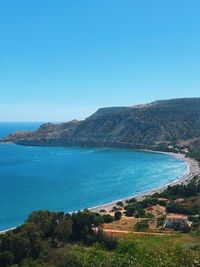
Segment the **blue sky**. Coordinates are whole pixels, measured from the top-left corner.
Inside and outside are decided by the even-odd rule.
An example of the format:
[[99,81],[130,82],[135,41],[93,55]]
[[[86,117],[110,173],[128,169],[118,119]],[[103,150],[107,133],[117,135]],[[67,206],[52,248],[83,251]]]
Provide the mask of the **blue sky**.
[[156,0],[56,0],[8,0],[0,2],[0,121],[66,121],[74,118],[83,119],[100,107],[109,106],[122,106],[150,102],[154,100],[181,97],[200,97],[200,0],[170,0],[166,1]]

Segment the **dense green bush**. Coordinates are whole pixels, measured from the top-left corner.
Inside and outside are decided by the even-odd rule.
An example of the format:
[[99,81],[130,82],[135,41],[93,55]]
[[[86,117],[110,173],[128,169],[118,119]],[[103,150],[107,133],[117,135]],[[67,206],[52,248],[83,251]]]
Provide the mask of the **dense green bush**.
[[185,197],[196,196],[199,192],[200,194],[200,180],[197,178],[199,177],[196,177],[186,185],[182,184],[180,184],[172,186],[168,186],[168,188],[163,192],[159,194],[155,194],[151,197],[162,197],[170,199],[173,199]]
[[147,220],[143,220],[141,221],[136,223],[135,228],[137,231],[141,231],[145,230],[149,228],[149,223],[148,225],[149,221]]
[[21,226],[12,231],[0,236],[0,258],[1,266],[12,263],[18,264],[28,258],[35,260],[42,257],[44,258],[49,247],[55,248],[63,246],[67,243],[76,242],[80,241],[86,244],[91,244],[97,241],[97,237],[92,228],[101,224],[106,221],[115,219],[111,216],[101,215],[97,213],[93,213],[87,210],[86,210],[72,214],[65,214],[62,212],[34,211],[28,218],[24,225]]
[[123,207],[124,205],[122,201],[119,201],[115,204],[117,204],[117,206]]
[[8,251],[3,251],[5,252],[0,252],[0,266],[2,267],[11,266],[13,264],[14,256],[12,252]]
[[200,149],[194,148],[190,148],[188,153],[187,156],[195,159],[198,161],[200,161]]
[[103,219],[104,223],[109,223],[114,221],[114,217],[109,214],[105,214],[104,216],[103,214]]
[[[19,267],[97,267],[166,267],[183,267],[200,266],[200,252],[197,246],[193,249],[170,247],[164,247],[160,248],[143,244],[134,240],[128,240],[118,241],[111,237],[104,236],[100,230],[96,235],[91,228],[103,217],[96,213],[92,213],[87,210],[72,215],[60,213],[52,213],[44,211],[34,212],[24,225],[12,231],[0,236],[0,267],[12,266]],[[136,228],[141,231],[148,227],[148,221],[144,220],[137,224]],[[41,215],[42,221],[38,220]]]
[[116,211],[114,215],[115,220],[120,220],[121,219],[122,213],[120,211]]

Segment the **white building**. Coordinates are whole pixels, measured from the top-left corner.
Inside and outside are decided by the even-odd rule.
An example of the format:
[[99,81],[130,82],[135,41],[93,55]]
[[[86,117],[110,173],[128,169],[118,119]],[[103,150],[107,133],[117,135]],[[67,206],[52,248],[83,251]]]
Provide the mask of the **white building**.
[[182,215],[183,214],[170,213],[172,214],[167,214],[165,222],[164,227],[169,228],[175,228],[173,227],[177,225],[181,227],[187,226],[191,227],[191,223],[188,219],[188,216]]

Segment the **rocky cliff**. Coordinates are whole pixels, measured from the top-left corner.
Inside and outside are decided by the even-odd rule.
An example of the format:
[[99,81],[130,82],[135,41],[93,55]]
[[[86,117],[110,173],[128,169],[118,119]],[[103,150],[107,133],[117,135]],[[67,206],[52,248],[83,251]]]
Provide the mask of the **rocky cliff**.
[[177,99],[158,101],[149,104],[126,107],[122,107],[102,108],[89,117],[82,121],[74,120],[66,123],[56,124],[48,123],[43,125],[36,131],[18,131],[0,140],[4,142],[11,142],[22,145],[57,146],[104,146],[113,147],[136,148],[150,148],[155,147],[161,144],[174,145],[172,144],[187,145],[200,143],[200,98],[187,98],[183,99]]

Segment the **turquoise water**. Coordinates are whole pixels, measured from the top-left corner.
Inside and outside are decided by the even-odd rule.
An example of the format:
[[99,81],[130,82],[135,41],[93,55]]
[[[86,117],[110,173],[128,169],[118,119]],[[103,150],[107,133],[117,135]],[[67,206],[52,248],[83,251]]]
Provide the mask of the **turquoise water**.
[[113,149],[52,147],[29,147],[13,145],[0,144],[0,230],[8,229],[22,223],[31,211],[39,209],[48,209],[52,211],[74,211],[88,207],[92,207],[126,197],[133,195],[139,194],[168,183],[180,177],[186,172],[187,168],[186,163],[175,158],[167,155],[137,151]]

